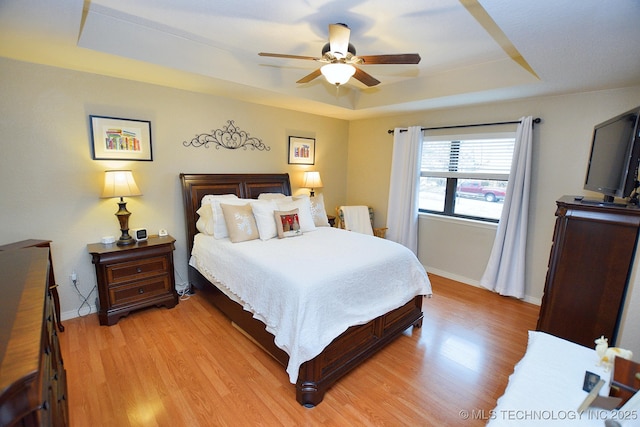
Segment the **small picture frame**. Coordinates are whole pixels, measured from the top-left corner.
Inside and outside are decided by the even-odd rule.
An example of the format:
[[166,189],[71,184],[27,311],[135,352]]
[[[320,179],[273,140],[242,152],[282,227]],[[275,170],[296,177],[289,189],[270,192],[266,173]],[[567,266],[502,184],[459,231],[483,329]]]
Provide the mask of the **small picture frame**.
[[598,383],[600,379],[600,376],[596,374],[589,371],[586,371],[583,383],[583,390],[586,392],[591,392],[593,389]]
[[149,121],[121,118],[94,116],[89,116],[92,141],[92,158],[95,160],[119,160],[152,161],[151,123]]
[[315,165],[315,138],[309,138],[289,136],[289,149],[288,164]]

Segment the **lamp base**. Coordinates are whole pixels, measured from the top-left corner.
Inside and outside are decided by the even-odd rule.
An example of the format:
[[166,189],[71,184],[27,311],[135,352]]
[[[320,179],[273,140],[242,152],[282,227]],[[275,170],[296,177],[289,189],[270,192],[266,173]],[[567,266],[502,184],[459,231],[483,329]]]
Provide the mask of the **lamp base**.
[[117,246],[125,246],[134,244],[136,241],[129,235],[128,234],[128,229],[126,233],[123,230],[123,233],[120,238],[116,241]]
[[126,208],[126,203],[121,196],[119,203],[118,201],[119,209],[116,215],[120,224],[121,235],[117,242],[117,246],[125,246],[134,244],[135,240],[129,235],[128,219],[131,214]]

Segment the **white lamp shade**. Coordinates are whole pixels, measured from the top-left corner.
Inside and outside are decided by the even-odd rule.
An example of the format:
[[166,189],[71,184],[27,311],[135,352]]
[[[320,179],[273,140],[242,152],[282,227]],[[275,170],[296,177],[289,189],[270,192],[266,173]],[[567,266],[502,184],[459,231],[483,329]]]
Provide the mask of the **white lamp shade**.
[[142,194],[136,183],[130,170],[117,170],[113,171],[105,171],[105,177],[104,188],[101,197],[104,198],[141,196]]
[[303,187],[308,188],[319,188],[323,186],[320,176],[319,172],[315,171],[308,171],[304,173],[304,180]]
[[321,72],[329,83],[336,85],[346,84],[350,78],[354,75],[356,70],[355,67],[349,64],[341,63],[330,63],[332,64],[327,64],[321,67]]

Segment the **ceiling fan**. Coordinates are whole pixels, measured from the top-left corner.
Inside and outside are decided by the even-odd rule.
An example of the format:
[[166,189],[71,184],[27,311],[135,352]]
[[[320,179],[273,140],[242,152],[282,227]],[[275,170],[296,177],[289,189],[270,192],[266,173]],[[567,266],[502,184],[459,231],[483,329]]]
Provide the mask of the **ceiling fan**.
[[298,83],[307,83],[322,75],[331,83],[337,86],[345,84],[352,76],[370,88],[377,85],[381,82],[355,65],[388,64],[418,64],[421,59],[418,53],[408,54],[396,54],[356,56],[356,51],[353,45],[349,42],[350,36],[350,29],[345,23],[329,24],[329,42],[322,48],[322,57],[318,58],[314,57],[260,52],[259,56],[311,60],[326,64],[296,82]]

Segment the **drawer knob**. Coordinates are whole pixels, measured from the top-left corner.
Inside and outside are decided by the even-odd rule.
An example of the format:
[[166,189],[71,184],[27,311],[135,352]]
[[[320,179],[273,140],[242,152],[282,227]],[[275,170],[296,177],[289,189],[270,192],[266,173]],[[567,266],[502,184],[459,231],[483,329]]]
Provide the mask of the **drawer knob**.
[[137,273],[141,273],[142,271],[143,270],[139,267],[137,267]]
[[138,292],[139,294],[143,294],[144,293],[144,289],[143,288],[139,288]]

